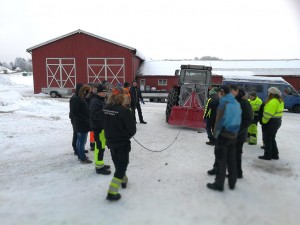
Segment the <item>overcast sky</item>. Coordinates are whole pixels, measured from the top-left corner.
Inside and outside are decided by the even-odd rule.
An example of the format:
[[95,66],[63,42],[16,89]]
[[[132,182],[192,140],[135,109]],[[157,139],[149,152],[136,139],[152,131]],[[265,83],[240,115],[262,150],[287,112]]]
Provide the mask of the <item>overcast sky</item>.
[[283,59],[300,58],[300,0],[152,0],[147,1],[139,0],[111,0],[107,1],[99,0],[3,0],[0,5],[0,62],[11,62],[17,57],[32,58],[26,49],[33,46],[76,30],[80,29],[138,49],[144,55],[148,58],[159,59],[191,59],[208,55],[226,59]]

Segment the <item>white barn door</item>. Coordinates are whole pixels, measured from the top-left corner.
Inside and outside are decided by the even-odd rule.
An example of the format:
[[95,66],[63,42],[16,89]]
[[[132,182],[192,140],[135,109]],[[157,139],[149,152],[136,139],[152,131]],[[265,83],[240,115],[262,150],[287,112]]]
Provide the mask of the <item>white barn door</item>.
[[47,81],[47,86],[48,88],[52,87],[63,88],[75,88],[76,80],[76,73],[75,58],[46,58]]
[[88,82],[91,83],[99,83],[105,80],[113,84],[122,83],[126,82],[125,81],[125,62],[124,58],[87,58],[87,66]]

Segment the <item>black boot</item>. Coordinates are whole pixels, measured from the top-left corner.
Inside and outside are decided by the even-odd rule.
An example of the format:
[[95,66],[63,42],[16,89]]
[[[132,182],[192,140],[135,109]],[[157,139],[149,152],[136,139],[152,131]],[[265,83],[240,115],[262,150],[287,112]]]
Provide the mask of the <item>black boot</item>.
[[104,167],[103,167],[99,169],[97,168],[95,168],[97,174],[107,175],[111,174],[111,171],[107,169]]
[[259,159],[266,160],[271,160],[271,157],[268,157],[264,155],[262,156],[258,156]]
[[210,189],[219,191],[223,191],[223,187],[221,187],[214,183],[207,183],[207,187]]
[[118,193],[116,194],[112,194],[108,193],[106,199],[110,201],[115,201],[120,199],[121,197],[122,196]]
[[126,189],[127,185],[127,183],[121,183],[121,187],[124,189]]
[[212,169],[208,171],[207,170],[208,175],[216,175],[216,169],[214,168]]
[[215,142],[214,141],[210,141],[205,143],[208,145],[214,146],[215,144]]
[[95,143],[90,143],[90,151],[94,151],[95,145]]
[[148,123],[144,121],[140,121],[141,124],[146,124]]

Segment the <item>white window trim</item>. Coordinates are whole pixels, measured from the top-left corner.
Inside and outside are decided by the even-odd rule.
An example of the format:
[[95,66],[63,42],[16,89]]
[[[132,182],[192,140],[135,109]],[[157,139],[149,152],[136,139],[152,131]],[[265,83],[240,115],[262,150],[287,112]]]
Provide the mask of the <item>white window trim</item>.
[[[166,79],[158,79],[158,86],[167,86],[167,84],[168,80]],[[165,81],[167,82],[164,84],[160,84],[159,80],[160,82],[160,80]]]

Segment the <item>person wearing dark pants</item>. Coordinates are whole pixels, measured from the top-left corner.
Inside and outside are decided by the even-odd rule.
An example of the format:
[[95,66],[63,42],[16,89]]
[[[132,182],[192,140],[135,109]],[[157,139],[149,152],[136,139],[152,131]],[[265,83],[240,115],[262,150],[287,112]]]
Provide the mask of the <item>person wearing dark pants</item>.
[[240,105],[235,98],[238,92],[233,88],[230,94],[230,88],[226,85],[222,85],[219,89],[218,93],[220,101],[217,111],[216,122],[214,132],[214,137],[216,138],[215,153],[215,161],[217,169],[215,171],[216,177],[214,183],[207,183],[207,188],[214,190],[223,191],[224,187],[224,183],[226,174],[226,168],[228,168],[229,176],[229,188],[234,190],[235,186],[237,177],[236,166],[236,139],[238,132],[240,128],[241,118],[241,109]]
[[70,98],[69,105],[70,110],[69,115],[69,116],[71,123],[73,131],[72,141],[72,145],[74,152],[75,155],[79,154],[77,152],[76,146],[77,138],[77,133],[75,129],[75,128],[74,116],[71,111],[72,106],[76,100],[78,97],[79,99],[79,92],[80,88],[84,85],[81,83],[77,83],[76,86],[75,90],[75,94]]
[[209,141],[205,143],[208,145],[215,145],[215,139],[212,132],[214,128],[216,117],[217,108],[219,103],[219,100],[216,86],[209,91],[209,99],[208,99],[206,104],[203,118],[204,118],[206,124],[206,128],[207,134]]
[[278,88],[274,87],[270,87],[268,90],[268,97],[266,101],[265,105],[263,109],[262,126],[263,132],[263,141],[265,146],[264,151],[264,155],[257,157],[260,159],[265,160],[269,160],[273,159],[278,160],[279,158],[279,153],[276,141],[276,136],[277,132],[281,125],[281,123],[284,107],[284,103],[281,92]]
[[118,192],[121,185],[123,189],[127,187],[128,178],[126,175],[127,167],[129,163],[129,153],[131,149],[131,144],[130,139],[135,135],[136,131],[136,124],[133,119],[131,111],[127,106],[126,95],[127,94],[122,87],[117,87],[112,90],[112,94],[107,103],[104,107],[102,112],[102,116],[103,126],[108,147],[111,151],[111,155],[115,167],[115,171],[114,176],[109,186],[107,197],[107,200],[113,201],[114,200],[118,200],[122,197]]
[[215,150],[216,156],[216,162],[218,166],[218,169],[216,173],[215,183],[213,184],[208,185],[209,188],[214,189],[223,190],[226,174],[226,167],[228,170],[228,181],[230,189],[234,189],[237,177],[236,155],[236,139],[234,138],[228,138],[221,136],[216,140]]
[[136,120],[135,111],[137,108],[138,114],[138,115],[140,123],[145,124],[147,124],[148,123],[144,121],[141,108],[140,102],[141,100],[143,104],[145,104],[142,96],[140,88],[137,86],[137,82],[135,81],[134,80],[130,89],[131,105],[132,114],[135,122]]
[[94,149],[94,155],[95,167],[96,173],[105,175],[109,175],[111,173],[109,165],[105,165],[103,160],[106,143],[106,141],[104,135],[102,116],[101,117],[103,107],[105,106],[106,95],[107,89],[106,91],[106,86],[102,84],[99,84],[97,88],[97,92],[96,97],[91,100],[89,104],[90,121],[90,125],[93,131],[94,135],[95,144]]
[[249,102],[246,98],[246,94],[243,88],[239,88],[238,93],[238,94],[235,98],[240,104],[242,112],[242,116],[241,123],[237,138],[236,145],[236,153],[237,173],[237,178],[243,178],[242,164],[242,160],[243,146],[247,139],[247,136],[248,128],[251,124],[253,120],[253,111],[251,106]]

